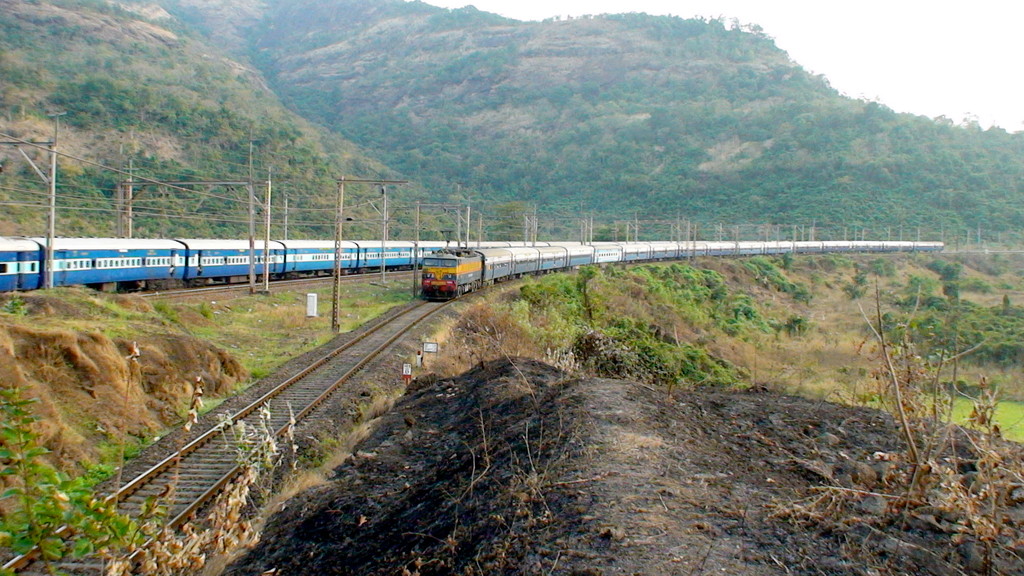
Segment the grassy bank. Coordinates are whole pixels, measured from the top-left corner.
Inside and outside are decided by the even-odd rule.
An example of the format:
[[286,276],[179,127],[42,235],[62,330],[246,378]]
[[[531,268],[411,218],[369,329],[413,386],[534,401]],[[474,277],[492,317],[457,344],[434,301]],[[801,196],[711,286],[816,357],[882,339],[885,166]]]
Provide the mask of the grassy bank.
[[[1019,407],[1024,398],[1024,373],[1015,358],[1024,343],[1014,338],[1024,311],[1013,302],[1024,302],[1021,279],[1024,262],[931,256],[825,256],[815,257],[699,260],[694,266],[672,263],[624,267],[584,268],[577,274],[528,279],[473,307],[451,331],[454,339],[448,366],[454,373],[483,359],[520,355],[533,357],[589,373],[637,379],[667,388],[707,385],[759,385],[814,398],[872,406],[885,394],[881,350],[871,328],[881,318],[888,343],[897,343],[896,351],[929,372],[954,353],[976,348],[958,361],[956,376],[960,390],[986,379],[1006,402],[997,415],[1007,437],[1024,440]],[[938,327],[953,313],[966,328],[954,334]],[[940,382],[953,378],[948,362],[939,375]]]
[[[199,303],[158,305],[158,309],[168,317],[185,326],[194,334],[212,342],[229,351],[248,369],[254,378],[263,377],[285,362],[330,340],[335,335],[331,332],[332,290],[329,284],[316,290],[299,292],[276,291],[268,295],[254,295],[222,301],[212,300]],[[342,288],[339,304],[340,332],[347,332],[395,307],[410,302],[411,292],[407,283],[391,282],[385,286],[367,283],[346,284]],[[317,293],[317,317],[306,317],[306,293]]]

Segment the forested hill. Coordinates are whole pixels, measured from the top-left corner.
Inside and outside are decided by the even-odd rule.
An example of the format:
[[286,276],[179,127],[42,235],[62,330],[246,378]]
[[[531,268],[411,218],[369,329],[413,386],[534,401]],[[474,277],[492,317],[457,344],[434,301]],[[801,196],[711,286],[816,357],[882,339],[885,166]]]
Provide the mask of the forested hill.
[[[49,114],[61,111],[58,141],[61,154],[57,182],[57,235],[112,235],[115,231],[115,187],[129,176],[110,169],[131,170],[136,183],[146,178],[164,181],[246,181],[251,169],[257,180],[273,179],[275,235],[280,235],[283,198],[290,197],[291,234],[329,237],[332,232],[335,180],[339,175],[391,176],[395,174],[348,142],[315,126],[285,108],[243,54],[231,56],[155,3],[109,3],[102,0],[0,0],[0,133],[29,141],[49,141],[56,127]],[[247,228],[247,195],[244,187],[202,186],[190,190],[137,185],[135,207],[135,236],[243,237]],[[0,234],[44,235],[46,185],[13,146],[0,146]],[[47,155],[23,146],[45,171]],[[267,186],[259,183],[256,192],[262,201]]]
[[[291,199],[292,235],[330,235],[335,178],[342,174],[409,179],[395,196],[470,201],[489,218],[513,212],[509,202],[537,204],[542,228],[566,238],[579,228],[573,219],[580,211],[597,213],[597,225],[616,219],[690,218],[703,226],[766,223],[847,227],[920,227],[925,230],[1024,230],[1024,135],[895,113],[881,105],[845,98],[799,66],[757,29],[722,22],[628,14],[521,23],[471,8],[451,10],[403,0],[59,0],[0,0],[0,131],[33,140],[47,139],[54,126],[48,112],[61,111],[61,151],[160,180],[245,180],[252,141],[256,176],[274,176],[279,234],[282,196]],[[139,194],[136,235],[238,236],[246,230],[246,206],[237,189],[210,189],[195,192],[150,189]],[[114,228],[114,188],[125,176],[69,159],[60,160],[59,234],[111,234]],[[0,234],[42,233],[42,211],[12,204],[39,202],[40,179],[12,148],[2,148]],[[644,234],[667,237],[667,230],[643,226]]]
[[539,203],[541,210],[575,213],[580,207],[619,217],[686,217],[709,222],[827,223],[850,226],[921,226],[927,229],[975,227],[1017,229],[1024,227],[1024,136],[896,113],[883,106],[840,96],[822,77],[809,74],[756,28],[738,28],[723,22],[632,14],[520,23],[470,8],[451,10],[400,0],[271,0],[267,16],[252,37],[256,62],[291,107],[371,150],[397,169],[426,183],[436,194],[461,188],[492,202],[519,200]]

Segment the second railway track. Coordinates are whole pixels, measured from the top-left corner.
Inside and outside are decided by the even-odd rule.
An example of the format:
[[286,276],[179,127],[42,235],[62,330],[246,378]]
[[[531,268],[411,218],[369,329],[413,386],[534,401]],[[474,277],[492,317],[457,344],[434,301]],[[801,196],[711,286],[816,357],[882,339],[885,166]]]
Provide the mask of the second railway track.
[[[279,435],[290,426],[293,417],[299,423],[327,400],[339,387],[411,330],[446,306],[449,302],[420,302],[415,305],[368,329],[349,341],[323,354],[297,373],[278,384],[251,403],[223,418],[221,425],[213,425],[151,467],[127,482],[108,498],[117,499],[119,511],[133,518],[139,517],[147,500],[154,496],[167,494],[168,525],[176,529],[213,498],[239,471],[237,460],[237,443],[231,435],[230,425],[244,423],[248,426],[263,425],[264,420],[272,433]],[[31,554],[10,561],[3,567],[25,574],[37,573]],[[100,567],[78,564],[75,571],[98,574]],[[269,418],[261,420],[260,411],[269,407]]]
[[[150,300],[167,300],[186,301],[207,300],[212,297],[221,298],[230,298],[250,295],[252,291],[249,284],[223,284],[192,288],[140,293],[140,296]],[[288,280],[276,280],[269,286],[274,290],[290,290],[294,291],[306,289],[311,290],[331,285],[334,281],[333,277],[329,276],[314,277]],[[345,275],[340,278],[341,284],[371,283],[376,282],[380,277],[377,273]],[[396,271],[387,273],[391,279],[409,280],[412,273],[408,271]],[[262,290],[263,283],[259,283],[256,290]]]

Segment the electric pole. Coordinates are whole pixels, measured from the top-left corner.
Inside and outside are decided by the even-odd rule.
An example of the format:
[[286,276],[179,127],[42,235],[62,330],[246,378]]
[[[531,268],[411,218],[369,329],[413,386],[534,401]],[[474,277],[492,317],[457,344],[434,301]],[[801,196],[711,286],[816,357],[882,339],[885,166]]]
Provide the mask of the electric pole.
[[385,265],[384,255],[387,232],[387,225],[386,184],[405,184],[409,181],[401,180],[363,179],[353,179],[342,176],[338,179],[335,234],[334,286],[332,292],[332,330],[337,333],[340,329],[340,286],[342,255],[341,245],[342,237],[342,228],[344,220],[344,200],[346,183],[366,183],[380,185],[384,203],[382,213],[383,231],[381,245],[381,273],[383,282]]
[[284,205],[283,228],[283,236],[284,240],[288,240],[289,218],[289,197],[286,191],[284,199]]
[[57,142],[59,127],[59,118],[67,113],[62,112],[49,115],[54,118],[54,132],[50,148],[51,158],[49,177],[48,212],[46,246],[46,277],[45,288],[54,288],[54,246],[56,211],[56,188],[57,166]]
[[[34,142],[19,140],[0,142],[0,145],[11,145],[17,148],[21,155],[30,165],[43,182],[48,185],[48,206],[44,270],[42,272],[43,288],[53,288],[54,245],[56,210],[57,137],[59,126],[59,117],[67,113],[49,114],[55,120],[53,138],[50,142]],[[45,148],[49,152],[50,162],[48,174],[43,172],[32,160],[20,146],[27,145],[41,149]]]
[[264,285],[263,290],[268,295],[270,291],[269,286],[271,258],[270,253],[271,219],[271,208],[272,180],[271,182],[272,173],[270,168],[268,168],[268,175],[267,188],[264,207],[265,225],[265,241],[263,253],[264,279]]
[[381,213],[382,219],[382,232],[380,261],[381,275],[381,283],[386,285],[386,260],[385,256],[388,231],[387,198],[387,191],[386,184],[381,183],[380,187],[382,198],[382,209]]
[[334,245],[335,256],[334,257],[334,280],[332,292],[332,332],[337,333],[340,329],[340,312],[339,307],[341,276],[342,253],[341,246],[344,198],[345,190],[345,178],[342,176],[338,183],[336,209],[336,215]]
[[416,298],[418,295],[419,284],[418,279],[420,267],[420,250],[419,246],[420,242],[420,213],[421,207],[419,202],[416,203],[414,226],[415,230],[413,254],[412,287],[412,297]]
[[255,199],[254,184],[253,161],[253,151],[254,143],[250,138],[249,147],[249,179],[247,187],[248,194],[249,256],[249,293],[254,295],[256,291],[255,280]]

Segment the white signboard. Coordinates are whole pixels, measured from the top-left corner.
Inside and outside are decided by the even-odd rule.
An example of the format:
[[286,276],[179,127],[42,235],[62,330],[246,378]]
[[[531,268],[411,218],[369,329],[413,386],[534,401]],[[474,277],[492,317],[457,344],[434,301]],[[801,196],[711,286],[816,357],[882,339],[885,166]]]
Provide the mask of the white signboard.
[[422,347],[424,353],[438,353],[439,348],[437,342],[423,342]]

